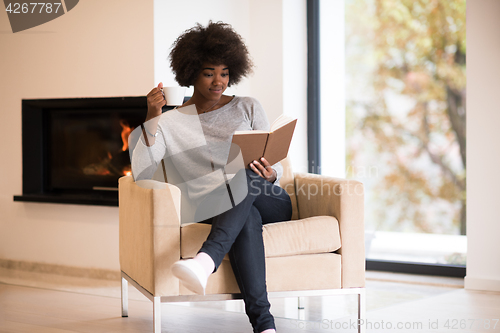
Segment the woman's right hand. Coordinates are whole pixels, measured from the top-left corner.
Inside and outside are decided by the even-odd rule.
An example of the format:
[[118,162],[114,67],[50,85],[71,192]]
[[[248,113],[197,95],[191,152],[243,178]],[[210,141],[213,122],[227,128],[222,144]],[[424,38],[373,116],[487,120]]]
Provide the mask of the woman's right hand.
[[146,121],[161,115],[162,111],[162,106],[166,105],[166,101],[164,96],[162,92],[163,84],[164,83],[160,82],[157,87],[153,88],[147,95],[147,101],[148,111]]

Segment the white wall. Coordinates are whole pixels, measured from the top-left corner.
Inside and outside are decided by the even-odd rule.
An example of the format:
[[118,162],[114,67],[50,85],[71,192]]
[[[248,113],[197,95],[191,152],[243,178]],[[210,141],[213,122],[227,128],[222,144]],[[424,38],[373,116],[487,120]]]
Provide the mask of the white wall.
[[0,189],[0,259],[5,259],[94,268],[118,270],[118,208],[112,207],[14,202],[13,195],[22,194],[21,119],[21,98],[42,98],[124,96],[145,95],[153,79],[153,1],[141,1],[140,7],[135,0],[81,0],[76,7],[66,14],[50,22],[23,32],[13,34],[5,11],[0,11],[0,107],[0,151],[2,155]]
[[307,172],[307,47],[306,0],[252,0],[250,8],[250,18],[251,40],[250,49],[256,65],[254,76],[250,79],[250,83],[252,96],[260,100],[267,112],[270,122],[272,122],[283,113],[298,119],[296,127],[289,151],[289,156],[293,170],[297,172]]
[[256,66],[255,73],[251,79],[251,90],[252,96],[256,98],[261,102],[265,109],[271,122],[283,113],[283,0],[252,0],[250,8],[249,16],[251,20],[251,43],[249,47]]
[[[204,26],[211,20],[215,22],[220,21],[231,24],[235,30],[239,33],[248,44],[250,44],[250,0],[222,0],[210,1],[194,0],[188,1],[154,0],[154,82],[152,88],[160,82],[163,82],[165,86],[178,86],[170,69],[170,65],[168,58],[172,45],[178,36],[186,30],[193,27],[198,23]],[[248,79],[236,86],[228,88],[225,94],[251,95]],[[185,93],[189,96],[192,95],[192,88]]]
[[345,108],[345,0],[321,0],[320,5],[320,66],[321,112],[320,116],[321,152],[321,167],[319,173],[330,176],[345,178],[346,134],[345,127],[346,123]]
[[498,210],[500,182],[500,155],[498,145],[500,141],[500,93],[500,0],[474,0],[467,2],[467,235],[468,241],[466,288],[472,289],[500,291],[500,216]]
[[298,119],[291,144],[289,157],[292,165],[295,172],[308,172],[307,153],[307,29],[306,0],[287,0],[283,2],[283,82],[283,113],[294,118]]
[[[206,26],[209,20],[229,23],[244,39],[255,65],[254,73],[236,86],[228,88],[225,94],[255,97],[261,102],[271,123],[283,112],[299,119],[290,150],[291,163],[299,171],[303,165],[307,166],[306,101],[307,76],[306,13],[305,0],[219,0],[212,2],[201,0],[182,1],[154,0],[155,10],[155,69],[155,79],[151,87],[162,81],[166,85],[177,85],[167,59],[172,44],[183,31],[192,27],[198,22]],[[192,89],[186,92],[187,96],[192,93]]]

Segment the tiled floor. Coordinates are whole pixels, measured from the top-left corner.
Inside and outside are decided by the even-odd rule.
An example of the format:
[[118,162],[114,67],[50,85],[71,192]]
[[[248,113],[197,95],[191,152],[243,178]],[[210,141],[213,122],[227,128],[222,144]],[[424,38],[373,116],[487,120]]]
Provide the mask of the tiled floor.
[[[0,268],[0,332],[152,332],[152,303],[130,286],[129,318],[120,318],[120,285],[118,281],[95,280],[10,270]],[[463,290],[463,279],[441,278],[374,272],[367,272],[367,332],[491,332],[500,332],[500,322],[495,327],[495,319],[500,318],[500,293],[474,292]],[[272,298],[271,302],[279,332],[355,332],[356,304],[355,296],[326,296],[304,298],[305,310],[297,310],[297,298]],[[162,304],[162,332],[252,332],[244,311],[242,301],[236,301]],[[490,329],[486,329],[487,322],[478,319],[489,319]]]

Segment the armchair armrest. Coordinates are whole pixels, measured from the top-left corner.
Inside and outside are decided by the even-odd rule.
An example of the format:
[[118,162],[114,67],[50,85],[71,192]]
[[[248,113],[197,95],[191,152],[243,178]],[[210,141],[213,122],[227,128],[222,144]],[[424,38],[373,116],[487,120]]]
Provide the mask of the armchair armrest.
[[300,174],[295,174],[295,191],[297,199],[299,218],[301,219],[309,217],[325,215],[335,217],[339,222],[341,242],[340,251],[342,264],[342,288],[363,287],[365,283],[365,261],[364,238],[364,185],[358,181],[311,174]]
[[173,277],[170,268],[173,263],[180,259],[180,201],[181,195],[180,191],[176,186],[151,180],[138,181],[140,186],[129,176],[119,178],[119,233],[120,265],[122,270],[140,285],[156,296],[173,295],[179,295],[179,284],[177,279]]

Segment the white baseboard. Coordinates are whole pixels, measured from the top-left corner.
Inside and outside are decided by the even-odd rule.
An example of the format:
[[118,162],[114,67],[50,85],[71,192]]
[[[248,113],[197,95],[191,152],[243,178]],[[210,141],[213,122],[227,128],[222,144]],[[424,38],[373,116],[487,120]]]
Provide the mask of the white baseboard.
[[500,292],[500,279],[488,279],[465,276],[464,283],[464,285],[465,289],[470,290],[493,291]]

